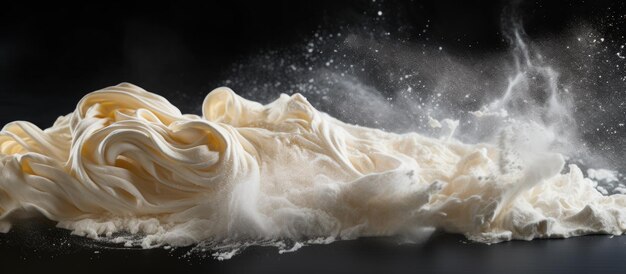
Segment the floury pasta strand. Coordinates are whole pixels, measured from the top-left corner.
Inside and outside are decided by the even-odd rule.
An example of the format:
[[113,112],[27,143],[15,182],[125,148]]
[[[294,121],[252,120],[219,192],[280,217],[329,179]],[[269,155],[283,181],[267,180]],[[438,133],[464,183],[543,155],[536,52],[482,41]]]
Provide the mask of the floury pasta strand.
[[86,94],[71,114],[59,117],[52,127],[42,130],[31,123],[20,121],[7,124],[0,133],[0,220],[3,232],[10,229],[12,212],[34,210],[77,234],[97,238],[123,232],[140,235],[142,246],[187,245],[208,241],[268,241],[289,239],[297,241],[318,238],[350,239],[362,236],[410,234],[433,228],[466,235],[469,239],[490,243],[509,240],[575,236],[591,233],[623,234],[626,229],[626,195],[603,196],[574,164],[565,169],[562,155],[543,150],[536,151],[517,142],[529,129],[521,125],[503,130],[500,144],[464,144],[452,138],[436,139],[414,133],[396,134],[344,123],[316,109],[301,95],[282,95],[274,102],[264,105],[241,98],[228,88],[218,88],[207,96],[202,106],[203,117],[182,113],[164,98],[127,83]]

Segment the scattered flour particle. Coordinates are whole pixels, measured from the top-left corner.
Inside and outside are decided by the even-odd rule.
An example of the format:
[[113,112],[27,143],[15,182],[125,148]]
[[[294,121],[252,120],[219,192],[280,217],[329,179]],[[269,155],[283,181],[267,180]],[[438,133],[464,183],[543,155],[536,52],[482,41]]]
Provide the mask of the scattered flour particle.
[[617,187],[612,190],[616,193],[625,194],[626,194],[626,187],[624,185],[620,184],[621,185]]
[[601,193],[604,195],[608,195],[608,191],[606,190],[607,189],[601,186],[596,186],[596,189]]
[[598,181],[609,182],[613,182],[618,181],[617,175],[618,175],[616,171],[605,169],[588,169],[587,172],[589,178]]
[[296,243],[295,243],[293,247],[289,249],[283,249],[279,250],[279,254],[281,254],[293,252],[298,250],[304,246],[302,243],[298,242]]
[[233,250],[225,252],[217,252],[212,254],[215,258],[221,261],[230,259],[240,250],[238,249],[233,249]]
[[437,120],[433,118],[430,116],[428,116],[428,123],[431,128],[440,128],[442,127],[441,123]]

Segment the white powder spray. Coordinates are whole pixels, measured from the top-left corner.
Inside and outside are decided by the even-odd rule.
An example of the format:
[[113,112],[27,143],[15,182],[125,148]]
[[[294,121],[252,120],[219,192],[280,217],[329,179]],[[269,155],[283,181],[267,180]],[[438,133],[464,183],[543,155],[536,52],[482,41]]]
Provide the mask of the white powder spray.
[[[425,137],[416,133],[396,134],[344,123],[316,109],[301,95],[284,95],[267,105],[243,99],[227,88],[216,89],[207,96],[202,106],[203,117],[182,113],[164,98],[130,84],[122,84],[87,94],[78,104],[74,113],[60,117],[51,128],[41,130],[31,123],[20,121],[7,124],[0,133],[0,217],[4,232],[9,230],[11,213],[23,209],[36,210],[76,234],[96,238],[121,232],[134,233],[144,247],[189,245],[202,242],[257,243],[275,243],[280,240],[323,242],[377,235],[416,235],[434,228],[462,234],[473,240],[490,243],[516,239],[567,237],[592,233],[622,234],[626,229],[626,195],[602,196],[576,165],[565,166],[564,157],[546,148],[551,140],[537,124],[520,122],[509,125],[501,132],[498,144],[464,144],[449,136],[439,139]],[[222,258],[233,256],[227,251]]]
[[[394,95],[396,105],[349,75],[353,71],[366,71],[366,65],[356,68],[337,58],[322,67],[332,76],[310,77],[300,65],[327,58],[328,50],[315,57],[312,43],[307,44],[306,62],[295,60],[279,83],[268,86],[273,89],[301,74],[307,80],[289,87],[307,93],[324,109],[332,107],[337,115],[371,117],[379,128],[409,127],[440,134],[439,138],[413,133],[399,134],[345,123],[313,107],[302,94],[284,95],[266,105],[244,99],[225,87],[212,91],[201,106],[202,116],[184,114],[162,97],[127,83],[86,94],[73,113],[59,117],[52,127],[44,130],[23,120],[7,124],[0,133],[0,232],[9,232],[13,216],[27,210],[39,212],[75,234],[127,246],[164,247],[194,245],[196,250],[209,251],[216,259],[228,259],[252,244],[277,246],[282,253],[295,251],[307,244],[326,244],[336,240],[372,236],[401,235],[409,239],[422,239],[436,229],[463,234],[471,240],[489,243],[511,240],[575,236],[592,233],[620,235],[626,231],[626,188],[616,172],[589,168],[587,179],[577,165],[565,165],[567,156],[586,153],[579,142],[577,126],[572,114],[572,94],[558,82],[559,74],[526,44],[523,32],[515,23],[509,36],[513,48],[514,70],[501,97],[486,93],[487,103],[462,117],[442,104],[444,99],[466,104],[471,96],[453,93],[442,96],[449,89],[436,87],[431,90],[417,78],[418,72],[399,73],[403,89]],[[384,45],[352,35],[335,35],[347,48],[342,54],[373,48],[384,50]],[[391,47],[393,66],[409,59],[396,48]],[[425,103],[411,96],[432,91],[434,99]],[[404,114],[431,113],[421,122]],[[425,64],[437,64],[435,56],[420,60]],[[263,58],[262,64],[279,59],[283,67],[282,58]],[[445,86],[452,78],[436,79]],[[393,112],[397,108],[405,108],[406,112]],[[348,68],[338,73],[340,64]],[[448,67],[463,67],[451,62]],[[451,73],[455,78],[465,73]],[[605,189],[610,182],[612,191]]]

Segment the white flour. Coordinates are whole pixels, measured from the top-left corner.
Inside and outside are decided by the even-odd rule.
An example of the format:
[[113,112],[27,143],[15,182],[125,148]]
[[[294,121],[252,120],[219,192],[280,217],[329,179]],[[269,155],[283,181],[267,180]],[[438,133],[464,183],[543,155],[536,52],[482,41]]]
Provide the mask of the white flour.
[[268,242],[280,240],[347,239],[376,235],[416,235],[435,228],[464,235],[470,239],[488,243],[510,240],[573,236],[591,233],[623,234],[626,229],[626,195],[603,196],[575,165],[565,166],[562,155],[548,152],[532,124],[514,125],[503,130],[499,144],[463,144],[450,137],[435,139],[413,133],[401,135],[344,123],[316,110],[302,95],[282,96],[267,106],[243,99],[226,87],[210,92],[202,106],[204,116],[184,115],[164,98],[130,84],[121,84],[85,95],[72,114],[60,117],[51,128],[41,130],[31,123],[20,121],[7,124],[0,133],[0,219],[3,231],[9,231],[11,212],[22,209],[35,210],[77,234],[95,238],[121,232],[139,235],[142,247],[189,245],[205,241],[251,241]]

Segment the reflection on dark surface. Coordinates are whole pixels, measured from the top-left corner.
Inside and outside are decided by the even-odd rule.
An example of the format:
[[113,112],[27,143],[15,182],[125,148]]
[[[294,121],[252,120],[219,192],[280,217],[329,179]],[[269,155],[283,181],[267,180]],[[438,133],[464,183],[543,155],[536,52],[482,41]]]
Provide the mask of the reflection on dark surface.
[[374,273],[407,272],[429,273],[433,272],[488,273],[528,273],[537,271],[555,273],[591,273],[606,272],[625,273],[626,267],[622,260],[626,254],[626,237],[613,237],[602,235],[579,237],[561,240],[514,241],[491,245],[468,242],[463,236],[437,233],[424,243],[399,245],[389,238],[367,238],[350,241],[341,241],[326,245],[310,245],[292,253],[278,254],[277,249],[268,247],[252,247],[229,260],[221,261],[210,258],[209,254],[188,254],[189,248],[178,248],[173,250],[157,249],[127,249],[100,244],[95,241],[76,236],[70,236],[68,231],[54,227],[54,223],[43,219],[29,219],[21,222],[7,234],[0,234],[0,265],[4,269],[20,269],[26,272],[55,271],[121,272],[138,271],[145,273],[151,271],[179,273],[187,272],[210,273],[313,273],[327,272]]

